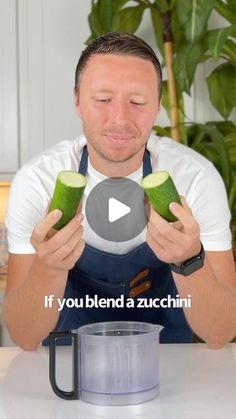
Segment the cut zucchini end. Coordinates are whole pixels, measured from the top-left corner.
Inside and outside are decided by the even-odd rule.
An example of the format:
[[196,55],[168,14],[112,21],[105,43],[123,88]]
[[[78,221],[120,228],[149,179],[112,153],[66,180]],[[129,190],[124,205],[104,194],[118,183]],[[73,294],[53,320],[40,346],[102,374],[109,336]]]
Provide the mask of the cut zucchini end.
[[78,188],[80,188],[85,187],[87,182],[86,177],[81,174],[74,171],[66,170],[67,171],[62,171],[58,174],[58,178],[60,181],[60,182],[69,187]]
[[141,186],[145,189],[153,188],[162,184],[167,180],[170,176],[169,172],[165,171],[158,171],[160,172],[152,173],[148,175],[142,179]]

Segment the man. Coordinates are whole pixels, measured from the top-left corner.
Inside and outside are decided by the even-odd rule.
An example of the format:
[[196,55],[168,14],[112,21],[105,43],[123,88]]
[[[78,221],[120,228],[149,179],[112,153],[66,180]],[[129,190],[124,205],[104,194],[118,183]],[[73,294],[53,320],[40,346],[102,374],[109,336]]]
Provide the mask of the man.
[[[7,223],[10,255],[6,293],[3,312],[5,322],[14,341],[26,350],[34,350],[48,335],[50,331],[73,329],[85,323],[108,320],[133,320],[146,321],[163,324],[162,342],[191,342],[192,330],[205,340],[210,348],[220,348],[236,335],[236,279],[229,226],[230,217],[224,185],[218,173],[211,163],[192,150],[169,139],[156,137],[151,134],[153,124],[160,110],[161,88],[161,68],[156,56],[146,43],[134,35],[111,33],[98,38],[83,51],[76,69],[75,90],[75,106],[83,124],[84,136],[72,142],[63,141],[24,166],[15,177],[10,196]],[[182,206],[172,202],[170,209],[179,221],[170,224],[152,209],[146,230],[129,241],[119,242],[108,242],[94,233],[85,219],[85,204],[92,188],[108,177],[126,177],[140,184],[142,175],[164,169],[170,172],[182,198]],[[73,298],[96,294],[100,297],[139,296],[151,298],[180,295],[183,299],[191,295],[191,308],[181,309],[172,308],[144,309],[65,309],[58,311],[57,298]],[[61,170],[76,170],[87,175],[88,181],[84,196],[83,207],[69,224],[57,232],[52,228],[62,215],[59,210],[47,213],[48,205],[53,193],[56,177]],[[44,308],[45,296],[53,295],[52,308]]]

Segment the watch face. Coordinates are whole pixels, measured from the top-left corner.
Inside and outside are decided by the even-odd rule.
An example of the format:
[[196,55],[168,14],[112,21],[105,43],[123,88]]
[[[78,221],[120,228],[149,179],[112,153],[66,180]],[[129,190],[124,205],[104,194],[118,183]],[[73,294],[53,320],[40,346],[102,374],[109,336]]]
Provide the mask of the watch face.
[[187,276],[193,273],[202,267],[204,263],[202,258],[200,255],[199,257],[191,261],[187,262],[183,265],[181,266],[181,270],[183,275]]
[[171,269],[175,272],[182,275],[187,276],[193,273],[199,269],[203,267],[205,258],[205,252],[203,246],[204,245],[201,245],[201,249],[199,254],[196,256],[182,263],[182,265],[178,266],[174,264],[170,264]]

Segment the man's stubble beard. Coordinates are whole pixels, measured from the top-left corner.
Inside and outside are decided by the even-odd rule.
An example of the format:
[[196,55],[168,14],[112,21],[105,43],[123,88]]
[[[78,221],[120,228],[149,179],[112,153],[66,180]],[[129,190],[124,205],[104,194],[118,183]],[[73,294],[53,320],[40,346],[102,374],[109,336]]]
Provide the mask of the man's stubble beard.
[[92,141],[88,140],[89,145],[93,148],[98,155],[105,161],[111,163],[124,163],[130,160],[137,154],[145,147],[146,143],[142,145],[140,144],[138,148],[136,150],[132,150],[127,153],[124,149],[124,151],[121,150],[119,155],[118,149],[116,152],[116,157],[111,156],[114,153],[109,154],[109,151],[105,152],[104,153],[103,149],[98,146],[97,143],[93,143]]
[[128,156],[126,150],[121,150],[120,152],[120,156],[118,150],[114,153],[116,153],[116,157],[115,158],[108,152],[104,152],[102,147],[99,146],[99,141],[94,141],[89,134],[86,129],[84,125],[83,127],[84,134],[85,136],[88,144],[95,152],[101,158],[108,163],[121,163],[126,162],[130,160],[144,148],[146,147],[147,141],[143,144],[139,144],[137,145],[137,149],[134,150],[134,149],[128,152]]

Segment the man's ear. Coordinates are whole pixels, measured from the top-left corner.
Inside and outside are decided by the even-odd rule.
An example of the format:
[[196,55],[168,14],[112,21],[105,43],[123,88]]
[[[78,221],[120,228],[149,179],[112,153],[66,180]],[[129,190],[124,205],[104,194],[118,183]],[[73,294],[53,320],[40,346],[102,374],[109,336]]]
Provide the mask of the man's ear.
[[79,95],[78,91],[74,90],[74,104],[78,115],[81,116],[80,111]]

